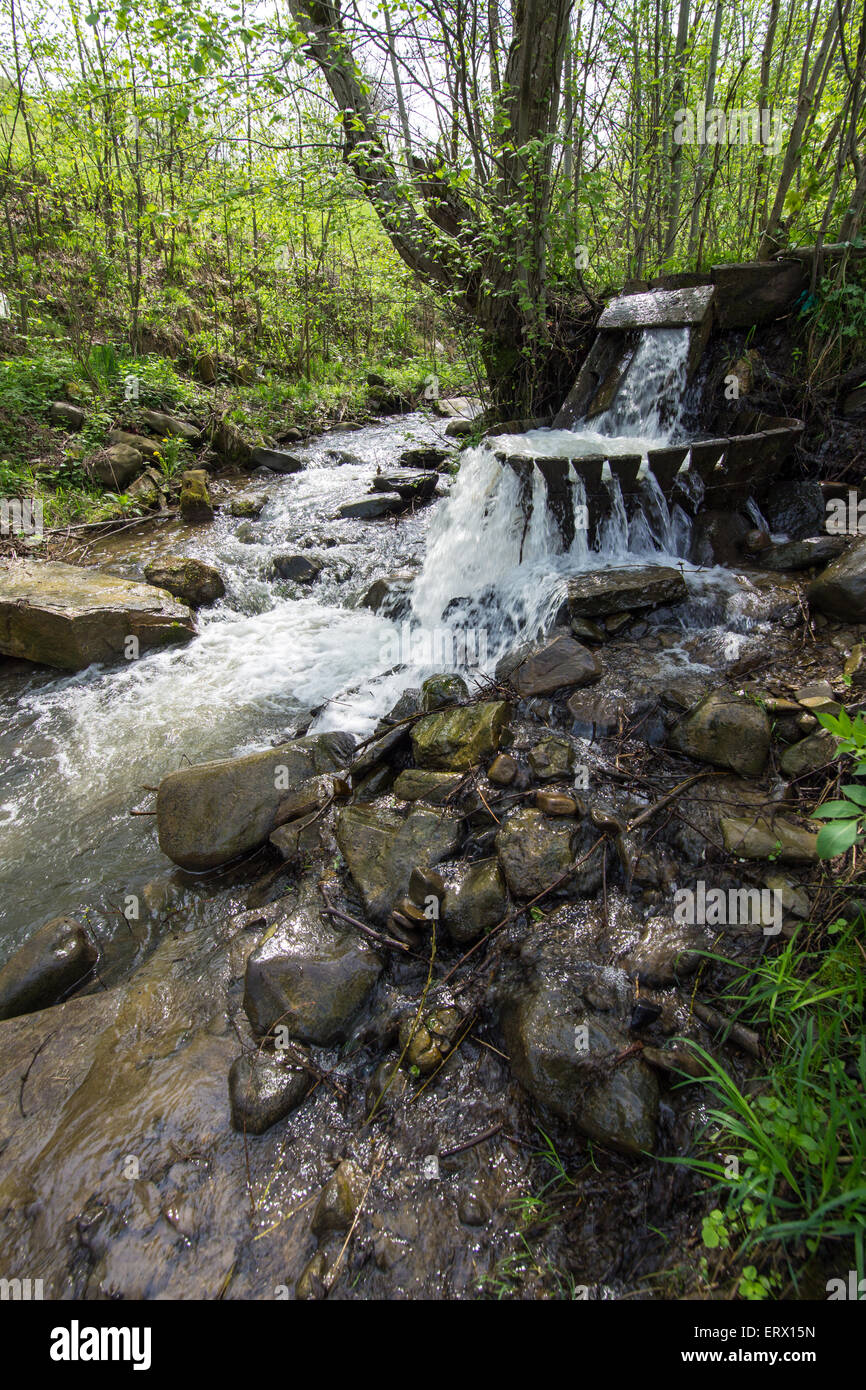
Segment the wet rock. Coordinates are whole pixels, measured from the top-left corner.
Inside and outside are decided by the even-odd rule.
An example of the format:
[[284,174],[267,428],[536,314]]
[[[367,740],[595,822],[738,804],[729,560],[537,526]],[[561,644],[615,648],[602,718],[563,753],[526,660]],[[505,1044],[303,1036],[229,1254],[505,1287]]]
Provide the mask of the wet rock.
[[856,540],[844,554],[830,564],[825,571],[810,583],[807,590],[807,598],[811,609],[831,617],[854,623],[866,622],[866,538]]
[[219,571],[212,566],[194,558],[174,555],[165,555],[145,566],[145,576],[149,583],[166,590],[193,608],[214,602],[225,595],[225,586]]
[[741,563],[747,535],[750,531],[750,523],[742,516],[732,510],[724,511],[701,510],[697,516],[689,555],[694,563],[708,566],[719,565],[734,567]]
[[411,736],[415,761],[421,767],[445,770],[468,770],[498,750],[503,733],[511,713],[510,706],[502,701],[481,703],[461,708],[447,708],[433,713],[420,720],[413,726]]
[[445,432],[446,437],[453,438],[464,438],[472,435],[476,427],[474,420],[462,419],[452,419],[446,427]]
[[366,1089],[365,1096],[368,1114],[376,1107],[377,1114],[399,1104],[408,1095],[410,1084],[405,1072],[397,1066],[397,1056],[382,1061],[373,1072]]
[[365,607],[375,612],[381,612],[384,616],[394,618],[401,616],[408,606],[408,593],[416,573],[408,570],[393,573],[375,580],[364,592],[359,601],[360,606]]
[[267,502],[267,497],[241,496],[232,499],[228,507],[229,515],[239,518],[258,518]]
[[313,1301],[326,1298],[328,1292],[327,1281],[331,1265],[327,1252],[323,1250],[317,1250],[305,1267],[296,1283],[295,1290],[296,1299],[300,1301]]
[[263,1133],[301,1104],[309,1090],[312,1079],[309,1073],[286,1057],[257,1050],[238,1057],[232,1065],[229,1075],[229,1093],[233,1127],[238,1131],[256,1135]]
[[648,887],[657,886],[664,881],[665,874],[659,853],[653,848],[646,845],[640,838],[621,832],[616,838],[616,850],[624,873],[627,887],[633,884]]
[[601,679],[601,665],[595,655],[570,637],[558,637],[538,649],[518,666],[511,677],[511,683],[519,695],[524,698],[549,693],[561,688],[587,685]]
[[836,748],[836,741],[828,731],[823,730],[795,743],[785,750],[780,759],[780,767],[785,776],[794,779],[807,775],[818,770],[833,761]]
[[260,1036],[284,1025],[290,1038],[325,1046],[345,1039],[350,1024],[377,981],[382,968],[382,960],[356,933],[340,932],[325,924],[318,907],[315,884],[306,885],[297,899],[290,897],[288,915],[278,922],[247,960],[243,1006],[253,1029]]
[[399,494],[383,493],[362,498],[356,501],[342,504],[337,511],[337,517],[341,519],[376,519],[395,514],[403,510],[405,504]]
[[528,760],[534,775],[541,780],[551,780],[569,777],[576,761],[573,746],[564,740],[555,738],[549,738],[540,741],[529,751]]
[[824,536],[780,543],[771,543],[760,553],[760,563],[763,568],[775,571],[800,571],[815,565],[828,563],[843,553],[847,548],[847,542],[843,537]]
[[785,536],[790,541],[797,541],[823,533],[826,516],[824,498],[820,485],[816,482],[803,480],[774,483],[772,490],[761,502],[762,510],[773,533]]
[[179,507],[182,520],[189,524],[200,524],[213,520],[214,512],[207,485],[207,474],[203,469],[187,470],[182,476]]
[[401,1052],[405,1051],[404,1064],[410,1069],[422,1075],[429,1075],[438,1070],[451,1050],[463,1018],[456,1009],[443,1008],[431,1012],[418,1020],[414,1012],[403,1019],[399,1028],[398,1042]]
[[397,798],[407,801],[423,801],[435,805],[443,805],[454,797],[463,780],[463,774],[457,774],[412,768],[403,770],[399,775],[393,785],[393,793]]
[[498,786],[507,786],[514,782],[519,770],[517,762],[509,754],[499,754],[490,765],[487,772],[488,780]]
[[93,475],[105,488],[119,493],[125,491],[128,486],[143,470],[145,463],[145,458],[142,451],[127,444],[113,444],[104,453],[93,459],[89,466]]
[[447,673],[432,675],[424,681],[421,688],[421,700],[420,707],[423,712],[430,713],[438,709],[459,704],[469,699],[469,692],[465,681],[458,675]]
[[410,876],[408,893],[411,899],[419,908],[426,909],[431,898],[435,898],[440,907],[444,899],[446,888],[445,882],[441,874],[437,870],[415,866]]
[[157,826],[161,851],[183,868],[199,872],[227,862],[263,843],[275,828],[278,809],[289,793],[319,774],[338,771],[351,756],[352,736],[325,733],[238,758],[212,761],[179,769],[162,780],[157,793]]
[[710,944],[710,934],[698,926],[672,922],[668,917],[650,918],[640,940],[632,951],[621,962],[624,969],[638,979],[639,983],[650,988],[667,988],[694,975],[703,958],[699,953],[707,950]]
[[71,918],[58,917],[40,928],[21,946],[15,951],[0,970],[0,1019],[8,1019],[54,1005],[89,978],[98,958],[98,952],[80,923]]
[[490,859],[461,866],[454,881],[446,887],[442,907],[441,921],[451,936],[458,943],[469,943],[499,923],[506,914],[508,901],[505,879],[497,859]]
[[537,1102],[577,1127],[592,1140],[634,1157],[654,1149],[659,1098],[657,1078],[637,1056],[615,1065],[614,1061],[632,1045],[625,1025],[619,1027],[613,1019],[587,1008],[568,987],[551,982],[548,987],[539,987],[513,1001],[503,1012],[502,1027],[514,1075]]
[[567,596],[560,620],[568,622],[570,618],[596,618],[624,612],[640,610],[681,601],[688,596],[685,581],[679,570],[658,566],[645,566],[636,568],[608,569],[588,572],[568,581]]
[[442,466],[450,462],[454,457],[453,450],[447,449],[437,446],[408,449],[402,452],[398,461],[401,468],[414,468],[432,470],[440,470]]
[[303,584],[313,583],[320,575],[324,567],[323,561],[301,554],[277,554],[272,557],[270,565],[270,572],[272,577]]
[[49,408],[49,415],[53,424],[62,425],[71,430],[78,431],[83,427],[86,417],[84,410],[66,401],[54,401]]
[[571,797],[564,794],[550,791],[538,791],[535,796],[535,806],[545,815],[555,817],[573,817],[577,814],[578,808],[577,802]]
[[319,1239],[333,1233],[343,1233],[349,1230],[362,1201],[367,1184],[366,1177],[353,1161],[348,1159],[342,1161],[324,1187],[312,1217],[311,1230]]
[[260,447],[252,450],[251,460],[254,467],[263,467],[273,472],[284,474],[290,474],[305,470],[305,464],[303,460],[292,454],[285,451]]
[[575,835],[574,826],[552,822],[536,809],[522,808],[512,815],[496,836],[497,853],[509,888],[516,897],[526,899],[535,897],[561,878],[575,861],[573,846]]
[[828,681],[818,681],[797,690],[795,696],[797,703],[811,713],[821,713],[835,716],[840,713],[841,706],[834,696],[833,690]]
[[154,410],[146,409],[141,412],[142,418],[149,428],[163,438],[168,437],[175,437],[188,441],[193,441],[199,438],[201,432],[199,428],[189,422]]
[[408,471],[379,474],[373,479],[372,485],[374,492],[396,493],[406,502],[429,500],[435,493],[439,479],[437,472],[416,472]]
[[337,821],[336,838],[353,880],[361,895],[367,912],[376,921],[385,922],[394,900],[406,894],[411,873],[416,866],[430,868],[457,850],[460,837],[459,821],[443,812],[414,807],[406,817],[382,807],[352,805],[341,811]]
[[0,566],[0,653],[71,670],[80,670],[95,662],[113,661],[127,654],[129,637],[134,637],[142,651],[190,640],[196,630],[190,610],[151,585],[137,583],[93,570],[56,562],[23,561]]
[[810,863],[817,861],[817,834],[805,830],[793,822],[777,817],[770,819],[766,817],[756,816],[752,818],[740,817],[724,817],[719,820],[726,850],[740,858],[753,859],[771,859],[781,862]]
[[742,775],[758,776],[765,766],[770,747],[771,727],[766,712],[750,699],[724,691],[713,691],[671,731],[670,744],[676,750],[698,761],[729,769]]

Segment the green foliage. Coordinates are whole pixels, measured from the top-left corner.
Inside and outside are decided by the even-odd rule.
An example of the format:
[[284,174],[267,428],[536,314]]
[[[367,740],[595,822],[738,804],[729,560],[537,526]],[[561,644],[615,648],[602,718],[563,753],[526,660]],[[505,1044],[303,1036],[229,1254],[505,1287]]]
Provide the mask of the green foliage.
[[[822,858],[829,859],[844,853],[855,844],[861,844],[866,836],[866,783],[851,783],[842,786],[843,797],[822,803],[812,814],[814,818],[829,823],[822,826],[817,836],[817,851]],[[819,722],[837,738],[836,757],[851,756],[855,759],[854,776],[866,777],[866,721],[860,711],[853,721],[843,708],[837,717],[818,713]]]

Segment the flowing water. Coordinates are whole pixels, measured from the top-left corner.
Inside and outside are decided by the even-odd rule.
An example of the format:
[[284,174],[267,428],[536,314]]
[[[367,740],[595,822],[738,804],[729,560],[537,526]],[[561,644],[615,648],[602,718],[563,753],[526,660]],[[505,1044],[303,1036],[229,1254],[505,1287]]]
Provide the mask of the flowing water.
[[[176,526],[92,550],[87,559],[133,577],[159,552],[179,550],[217,564],[227,583],[226,598],[199,616],[199,635],[186,646],[154,653],[122,667],[95,667],[68,677],[14,663],[0,670],[0,960],[26,932],[52,916],[118,900],[170,868],[158,849],[153,818],[128,814],[152,806],[152,787],[180,764],[239,753],[292,737],[299,729],[343,728],[364,736],[405,688],[448,666],[474,676],[492,671],[502,650],[542,630],[561,600],[566,575],[590,567],[658,559],[683,565],[694,597],[677,620],[716,631],[725,649],[761,621],[761,604],[723,571],[698,574],[684,562],[691,524],[679,507],[671,511],[650,473],[642,476],[642,508],[629,519],[616,481],[608,477],[609,512],[594,549],[580,526],[568,550],[547,508],[544,479],[535,468],[528,528],[516,472],[495,459],[497,449],[537,457],[644,452],[676,438],[685,379],[686,333],[657,329],[642,338],[619,399],[591,428],[503,437],[465,453],[449,496],[416,514],[393,521],[334,520],[337,506],[366,492],[377,470],[395,466],[402,448],[440,439],[442,429],[419,416],[321,440],[306,450],[306,472],[252,479],[245,489],[269,494],[260,519],[240,524],[223,512],[210,527],[190,530]],[[407,613],[396,622],[355,605],[372,579],[418,564]],[[302,548],[326,562],[314,588],[303,591],[267,577],[272,555]],[[577,513],[585,498],[575,477],[572,498]]]

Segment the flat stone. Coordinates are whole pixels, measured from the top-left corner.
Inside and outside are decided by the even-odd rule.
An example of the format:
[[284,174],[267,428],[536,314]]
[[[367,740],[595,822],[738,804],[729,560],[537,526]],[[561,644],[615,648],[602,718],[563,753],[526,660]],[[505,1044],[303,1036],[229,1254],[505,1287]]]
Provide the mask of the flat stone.
[[438,472],[399,471],[378,475],[371,481],[374,492],[397,493],[404,501],[423,500],[431,498],[435,493],[439,480]]
[[444,805],[456,792],[463,780],[463,774],[413,768],[403,770],[396,779],[392,788],[394,796],[405,801],[424,801],[434,805]]
[[566,617],[590,618],[605,617],[612,614],[647,609],[658,605],[678,602],[688,597],[686,583],[679,570],[661,566],[644,566],[632,568],[616,568],[593,571],[569,580],[567,586]]
[[578,806],[574,799],[564,794],[550,791],[538,791],[535,796],[535,806],[545,815],[555,817],[573,817],[577,814]]
[[22,945],[16,949],[0,970],[0,1019],[7,1019],[41,1010],[57,1003],[89,978],[98,958],[98,952],[80,923],[69,917],[59,917],[42,926]]
[[341,519],[376,519],[395,514],[403,510],[406,504],[403,499],[398,493],[384,493],[368,496],[356,501],[342,504],[337,511],[337,517]]
[[196,631],[190,610],[160,589],[93,570],[57,562],[22,561],[0,566],[0,653],[69,670],[80,670],[95,662],[111,662],[126,655],[128,639],[135,636],[142,651],[190,640]]
[[740,817],[720,818],[720,824],[726,850],[740,858],[765,860],[770,858],[779,862],[810,863],[816,862],[818,857],[816,846],[817,834],[806,831],[794,823],[779,817],[772,820],[757,816],[752,818]]
[[599,680],[602,673],[598,658],[574,639],[567,637],[558,637],[540,648],[531,656],[520,664],[511,677],[511,683],[519,695],[524,698],[549,693],[561,688],[584,686]]

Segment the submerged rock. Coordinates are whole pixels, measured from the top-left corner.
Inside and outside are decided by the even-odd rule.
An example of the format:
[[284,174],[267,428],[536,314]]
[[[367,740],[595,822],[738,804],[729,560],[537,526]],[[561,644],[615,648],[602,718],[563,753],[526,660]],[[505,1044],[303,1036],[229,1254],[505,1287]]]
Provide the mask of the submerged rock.
[[0,1019],[8,1019],[23,1014],[35,1012],[57,1003],[90,976],[98,958],[98,952],[80,923],[71,918],[59,917],[39,929],[12,954],[0,971]]
[[446,708],[435,712],[418,721],[413,727],[411,735],[415,761],[421,767],[445,770],[467,770],[498,751],[502,735],[511,713],[510,707],[506,702],[495,701],[459,708]]
[[350,757],[353,743],[350,735],[332,733],[313,736],[260,752],[237,758],[212,761],[180,769],[161,780],[157,795],[157,826],[161,851],[183,868],[195,871],[206,870],[231,860],[263,843],[276,827],[279,808],[289,793],[320,774],[338,771]]
[[285,1056],[256,1050],[242,1054],[232,1065],[229,1075],[229,1093],[233,1128],[239,1131],[256,1135],[263,1133],[298,1106],[309,1091],[312,1079],[311,1074]]
[[149,583],[166,590],[193,608],[214,602],[225,595],[225,586],[221,576],[216,568],[202,561],[187,556],[165,555],[145,566],[145,575]]
[[722,690],[711,692],[671,731],[670,744],[676,750],[696,760],[729,769],[742,775],[758,776],[765,766],[771,742],[771,727],[766,712],[751,699]]
[[189,640],[196,633],[191,611],[158,588],[60,562],[15,561],[0,567],[0,653],[71,670],[80,670],[94,662],[113,661],[128,654],[128,639],[135,638],[141,651]]
[[277,554],[272,557],[270,568],[271,576],[284,580],[307,584],[313,583],[319,576],[324,567],[324,561],[301,554]]
[[382,922],[386,921],[394,901],[406,894],[413,869],[432,867],[457,850],[460,838],[459,821],[443,812],[419,807],[412,809],[405,818],[393,811],[381,807],[352,805],[341,811],[337,821],[336,838],[353,880],[361,894],[366,910],[373,919]]

